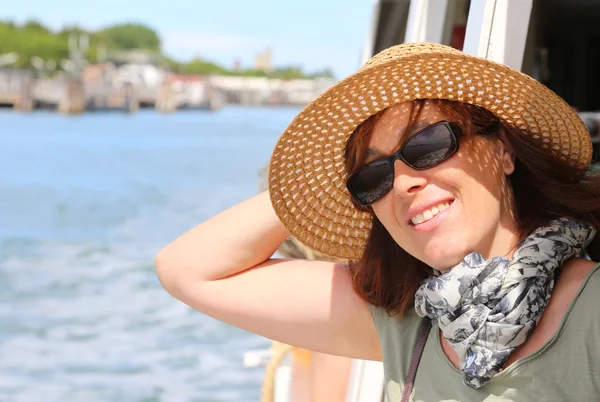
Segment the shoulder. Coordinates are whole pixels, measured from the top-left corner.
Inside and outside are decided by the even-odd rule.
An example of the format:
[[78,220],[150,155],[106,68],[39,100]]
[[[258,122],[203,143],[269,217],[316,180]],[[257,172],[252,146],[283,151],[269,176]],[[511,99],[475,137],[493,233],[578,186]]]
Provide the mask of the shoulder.
[[[370,305],[371,314],[380,339],[384,343],[395,343],[399,341],[414,340],[417,334],[419,328],[424,318],[417,315],[414,308],[410,306],[404,313],[390,316],[387,311],[383,308]],[[414,343],[409,342],[410,346]]]
[[409,307],[406,311],[400,313],[394,314],[390,314],[385,308],[376,306],[369,304],[369,308],[374,320],[378,321],[378,324],[383,325],[398,325],[411,326],[420,323],[421,319],[417,314],[413,306]]
[[[558,299],[565,307],[578,298],[578,297],[585,289],[590,279],[592,279],[587,276],[591,273],[598,272],[597,267],[598,263],[588,260],[580,258],[573,258],[566,262],[560,270],[560,274],[553,290],[553,298]],[[600,275],[593,275],[597,277]]]
[[[591,311],[600,312],[597,307],[600,303],[600,264],[596,262],[583,259],[573,259],[566,263],[563,268],[556,285],[561,295],[566,296],[560,299],[566,303],[573,305],[573,314],[578,315],[583,313],[587,322],[595,321],[600,327],[600,314],[591,313]],[[593,321],[592,317],[597,317]]]
[[380,307],[370,306],[380,343],[382,356],[382,360],[384,364],[384,371],[393,378],[401,379],[405,377],[407,372],[414,346],[417,340],[420,326],[424,319],[418,316],[415,311],[414,307],[410,307],[402,314],[390,316],[385,309]]
[[592,276],[599,277],[599,275],[593,275],[600,270],[596,269],[600,264],[596,262],[581,258],[574,258],[565,263],[561,270],[559,281],[569,286],[569,287],[573,286],[577,288],[581,285],[588,275],[592,274]]

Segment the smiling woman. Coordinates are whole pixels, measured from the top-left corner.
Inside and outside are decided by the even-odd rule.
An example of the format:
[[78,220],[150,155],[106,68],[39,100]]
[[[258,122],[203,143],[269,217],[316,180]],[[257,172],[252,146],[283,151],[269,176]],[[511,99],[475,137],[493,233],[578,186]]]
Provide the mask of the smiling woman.
[[[600,225],[600,175],[590,169],[591,139],[581,119],[562,99],[535,80],[508,67],[438,44],[418,43],[392,47],[373,57],[361,70],[336,84],[300,112],[277,142],[269,166],[269,190],[211,218],[164,248],[156,258],[157,273],[167,291],[185,303],[218,319],[281,342],[333,355],[383,361],[386,393],[390,401],[436,401],[555,400],[597,400],[600,395],[599,369],[600,305],[600,265],[580,256],[600,259],[600,238],[594,237]],[[312,249],[350,262],[333,262],[270,258],[289,234]]]

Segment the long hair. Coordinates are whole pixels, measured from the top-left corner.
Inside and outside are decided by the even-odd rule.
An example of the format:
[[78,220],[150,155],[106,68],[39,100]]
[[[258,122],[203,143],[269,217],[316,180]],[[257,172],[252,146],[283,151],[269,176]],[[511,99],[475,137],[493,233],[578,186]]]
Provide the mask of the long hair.
[[[591,170],[583,172],[551,154],[532,139],[532,135],[500,120],[486,109],[464,103],[444,100],[428,100],[450,120],[457,121],[465,136],[477,135],[486,129],[485,135],[498,138],[499,131],[503,129],[507,141],[514,151],[515,168],[508,181],[512,188],[514,204],[514,213],[521,240],[539,227],[558,217],[567,216],[584,221],[600,229],[600,173]],[[354,289],[361,298],[374,306],[383,307],[391,315],[402,313],[414,303],[414,295],[422,280],[431,274],[431,268],[405,251],[396,243],[372,210],[355,204],[356,209],[369,212],[372,216],[372,228],[361,259],[350,263]],[[373,129],[383,112],[379,112],[362,123],[349,138],[345,151],[345,163],[348,175],[365,163],[368,145]],[[422,111],[425,100],[412,101],[407,130],[414,125]],[[600,258],[600,235],[591,242],[586,250],[591,259],[597,262]]]

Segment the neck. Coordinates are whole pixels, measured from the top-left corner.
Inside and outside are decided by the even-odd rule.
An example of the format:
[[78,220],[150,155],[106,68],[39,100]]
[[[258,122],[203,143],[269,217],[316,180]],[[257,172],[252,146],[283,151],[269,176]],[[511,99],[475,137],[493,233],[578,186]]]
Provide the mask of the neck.
[[519,243],[520,239],[519,230],[514,219],[505,219],[500,222],[496,231],[491,235],[493,236],[488,243],[491,246],[479,253],[485,258],[491,258],[497,256],[502,256],[511,259]]
[[500,189],[499,195],[501,202],[500,211],[501,209],[500,218],[497,228],[486,242],[490,246],[486,249],[479,253],[485,258],[491,258],[497,256],[502,256],[511,259],[520,241],[520,236],[521,232],[517,224],[514,212],[516,207],[515,206],[514,195],[511,186],[506,182],[507,178],[503,177],[504,182]]

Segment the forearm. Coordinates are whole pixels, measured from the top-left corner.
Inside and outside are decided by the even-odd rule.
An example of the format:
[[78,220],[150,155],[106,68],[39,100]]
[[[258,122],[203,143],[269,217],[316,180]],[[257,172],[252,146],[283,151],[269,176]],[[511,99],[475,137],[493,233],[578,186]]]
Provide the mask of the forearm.
[[155,262],[157,272],[162,282],[192,283],[202,281],[209,281],[221,279],[243,271],[263,262],[269,258],[290,234],[278,219],[271,205],[268,193],[264,192],[224,211],[184,234],[160,251]]

